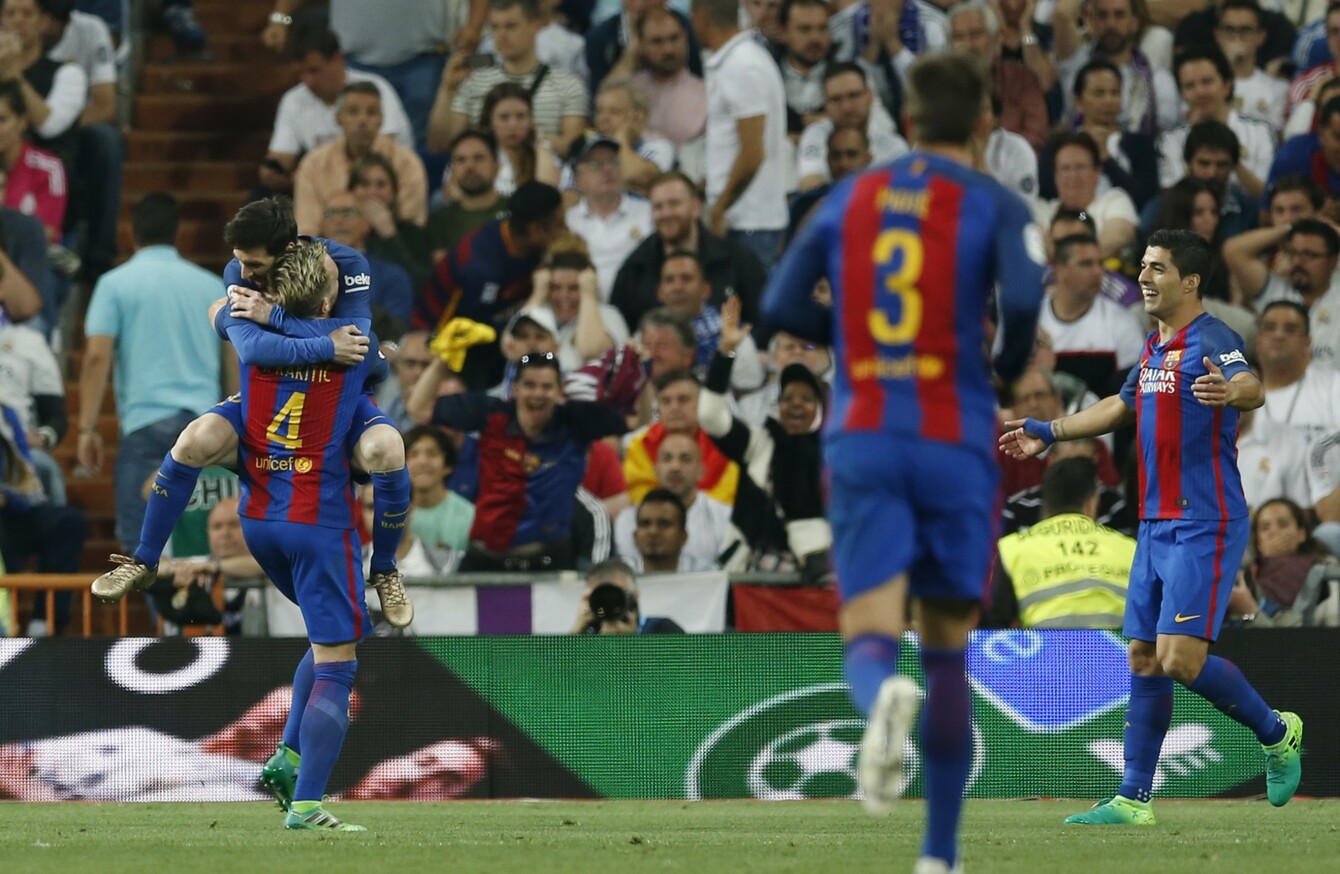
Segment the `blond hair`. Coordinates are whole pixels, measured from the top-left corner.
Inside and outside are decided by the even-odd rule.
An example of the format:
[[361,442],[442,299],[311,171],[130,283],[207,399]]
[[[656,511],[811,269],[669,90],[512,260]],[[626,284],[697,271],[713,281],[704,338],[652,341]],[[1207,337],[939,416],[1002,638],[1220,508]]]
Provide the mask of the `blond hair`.
[[321,301],[327,297],[330,291],[330,280],[325,264],[327,250],[323,243],[312,241],[304,241],[280,255],[276,260],[271,272],[270,288],[276,303],[296,317],[310,317],[318,312]]

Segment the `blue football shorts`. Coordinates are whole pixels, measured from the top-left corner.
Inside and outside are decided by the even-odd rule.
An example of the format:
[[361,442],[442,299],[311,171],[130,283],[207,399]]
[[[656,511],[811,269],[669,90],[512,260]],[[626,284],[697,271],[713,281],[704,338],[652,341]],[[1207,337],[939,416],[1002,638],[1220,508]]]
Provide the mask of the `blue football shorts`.
[[1216,640],[1226,614],[1229,598],[1250,534],[1250,522],[1246,517],[1224,522],[1197,520],[1142,520],[1139,525],[1136,550],[1131,571],[1122,633],[1132,638],[1153,643],[1159,634],[1185,635]]

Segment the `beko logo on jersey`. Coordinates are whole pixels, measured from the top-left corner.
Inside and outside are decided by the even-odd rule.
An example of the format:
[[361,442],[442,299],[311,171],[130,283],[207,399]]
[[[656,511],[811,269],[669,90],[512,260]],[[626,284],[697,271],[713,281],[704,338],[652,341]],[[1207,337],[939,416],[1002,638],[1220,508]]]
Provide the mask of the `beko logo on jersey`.
[[253,459],[253,466],[258,470],[273,472],[295,472],[299,474],[304,474],[312,471],[313,463],[310,458],[302,457],[289,457],[277,458],[270,456],[258,456]]
[[352,291],[365,290],[370,284],[371,278],[369,274],[363,273],[355,275],[345,275],[344,282],[347,287],[346,291]]
[[1155,393],[1160,394],[1164,393],[1175,394],[1177,390],[1178,371],[1145,367],[1141,369],[1139,381],[1139,390],[1141,394]]
[[1240,350],[1233,350],[1233,351],[1219,355],[1220,364],[1227,365],[1234,362],[1246,363],[1244,353]]

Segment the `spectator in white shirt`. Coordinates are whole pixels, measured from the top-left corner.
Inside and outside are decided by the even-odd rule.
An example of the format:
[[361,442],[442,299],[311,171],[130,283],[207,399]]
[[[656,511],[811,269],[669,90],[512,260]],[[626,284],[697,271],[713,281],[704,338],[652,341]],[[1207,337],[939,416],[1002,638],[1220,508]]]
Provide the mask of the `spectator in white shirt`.
[[649,107],[645,91],[632,79],[607,79],[598,92],[595,102],[595,128],[597,132],[618,142],[621,173],[625,187],[639,194],[645,194],[649,182],[661,173],[673,169],[675,162],[675,147],[669,140],[646,135],[646,129]]
[[1314,502],[1308,475],[1308,442],[1301,434],[1285,425],[1265,419],[1258,409],[1243,412],[1239,418],[1237,443],[1239,471],[1248,508],[1253,512],[1267,500],[1285,496],[1304,508],[1310,508]]
[[823,83],[831,48],[831,40],[828,28],[828,4],[823,0],[789,0],[781,6],[782,45],[783,50],[779,61],[784,83],[788,112],[788,132],[798,134],[822,116],[825,102]]
[[[701,451],[696,440],[687,434],[668,434],[661,440],[653,466],[659,488],[672,492],[686,508],[686,522],[687,540],[680,554],[689,556],[701,566],[715,567],[730,529],[732,508],[699,489],[697,485],[703,474]],[[615,549],[620,558],[635,564],[640,557],[635,541],[639,508],[627,507],[616,517],[614,529]]]
[[1101,195],[1097,193],[1101,175],[1099,149],[1088,133],[1059,133],[1049,140],[1050,151],[1055,157],[1055,176],[1058,199],[1053,201],[1039,201],[1033,209],[1040,225],[1049,226],[1052,217],[1060,208],[1084,212],[1094,220],[1104,259],[1117,256],[1127,247],[1134,243],[1139,218],[1129,195],[1121,188],[1110,188]]
[[1279,300],[1265,306],[1259,318],[1255,349],[1261,379],[1265,392],[1265,402],[1259,413],[1259,420],[1293,428],[1310,444],[1340,429],[1340,371],[1313,361],[1307,309],[1295,301]]
[[637,573],[659,573],[694,572],[716,569],[715,562],[708,563],[685,549],[688,541],[688,514],[683,502],[677,495],[667,489],[657,488],[647,493],[635,510],[624,510],[635,514],[634,553],[626,559]]
[[629,331],[621,314],[612,306],[600,302],[595,271],[585,253],[577,248],[585,245],[573,235],[556,240],[550,248],[551,257],[548,265],[533,274],[531,297],[524,309],[547,307],[554,316],[560,368],[565,374],[578,370],[583,364],[628,341]]
[[[553,16],[560,4],[559,0],[537,0],[539,30],[536,37],[536,54],[540,61],[554,69],[561,70],[571,73],[583,81],[590,80],[585,57],[585,40],[556,20]],[[495,54],[495,48],[492,33],[485,36],[478,49],[479,54]]]
[[1055,283],[1043,304],[1038,325],[1050,338],[1058,369],[1080,378],[1099,396],[1110,394],[1114,375],[1125,371],[1137,362],[1143,349],[1146,331],[1135,315],[1101,294],[1103,268],[1097,240],[1088,233],[1059,238],[1055,243]]
[[75,126],[86,105],[88,97],[88,79],[78,64],[53,60],[46,55],[46,25],[37,0],[4,0],[0,15],[0,72],[0,79],[15,81],[21,86],[31,135],[35,144],[59,155],[71,167],[76,149]]
[[873,163],[879,163],[894,159],[908,152],[910,147],[897,130],[893,120],[875,96],[861,67],[848,61],[829,65],[824,77],[825,117],[809,125],[801,136],[798,151],[798,189],[804,191],[831,181],[827,160],[827,140],[835,127],[858,127],[866,132]]
[[410,123],[398,95],[386,80],[377,75],[348,68],[337,37],[329,30],[315,29],[294,39],[294,53],[301,82],[287,91],[280,100],[267,153],[260,169],[260,186],[271,192],[290,191],[293,184],[292,173],[303,154],[340,136],[342,132],[336,118],[339,94],[351,82],[373,82],[381,95],[382,121],[379,133],[392,135],[401,146],[413,147],[414,138]]
[[615,278],[625,259],[654,229],[650,202],[625,192],[621,176],[618,141],[596,134],[574,145],[576,187],[583,198],[568,210],[566,216],[567,227],[586,241],[598,277],[601,301],[608,301]]
[[751,249],[768,269],[776,259],[787,221],[788,160],[792,150],[786,136],[786,108],[784,88],[778,66],[752,32],[739,29],[739,0],[694,0],[692,7],[694,25],[704,46],[712,51],[711,61],[705,65],[708,94],[706,152],[706,192],[709,205],[708,228],[718,235],[729,235]]
[[988,173],[1001,184],[1031,204],[1038,196],[1038,163],[1037,154],[1022,135],[1001,127],[999,119],[1002,104],[1000,95],[992,88],[990,99],[991,110],[990,117],[992,127],[982,147],[983,160]]
[[1288,81],[1268,74],[1256,64],[1257,51],[1265,43],[1267,36],[1264,26],[1262,9],[1255,0],[1224,0],[1219,7],[1214,33],[1217,44],[1232,68],[1234,80],[1233,107],[1241,113],[1267,120],[1277,134],[1284,128],[1288,86]]

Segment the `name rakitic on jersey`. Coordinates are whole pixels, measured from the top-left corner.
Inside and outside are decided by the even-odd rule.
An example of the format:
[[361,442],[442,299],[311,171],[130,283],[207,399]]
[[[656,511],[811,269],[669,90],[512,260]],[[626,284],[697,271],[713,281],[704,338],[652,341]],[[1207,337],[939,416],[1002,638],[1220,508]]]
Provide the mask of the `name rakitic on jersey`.
[[300,366],[296,367],[264,368],[257,368],[260,372],[270,375],[275,375],[312,383],[328,383],[332,380],[329,371],[324,367],[317,367]]

